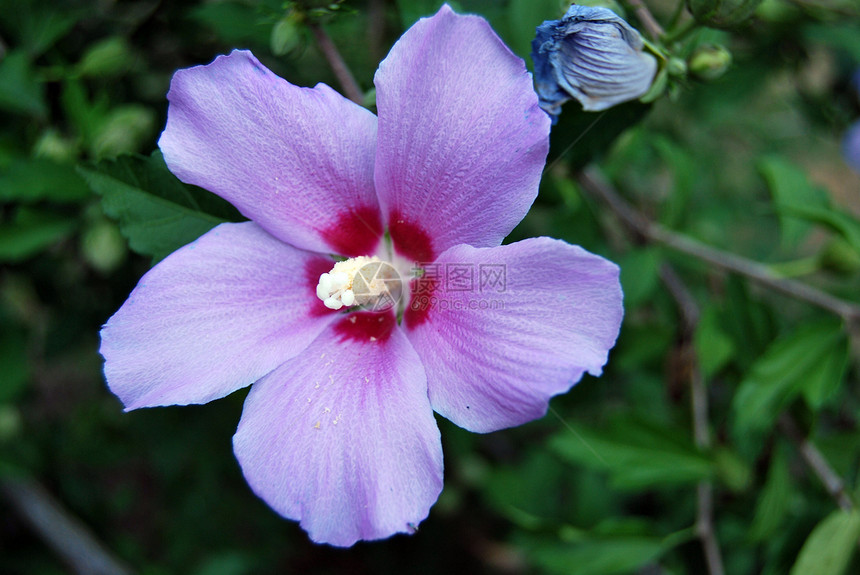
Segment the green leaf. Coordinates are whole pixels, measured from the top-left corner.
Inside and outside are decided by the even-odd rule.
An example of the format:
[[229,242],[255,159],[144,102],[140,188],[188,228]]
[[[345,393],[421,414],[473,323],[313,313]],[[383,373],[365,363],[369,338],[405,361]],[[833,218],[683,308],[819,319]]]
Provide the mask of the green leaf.
[[789,507],[791,492],[791,479],[785,450],[777,448],[771,462],[766,481],[757,502],[755,513],[749,532],[750,538],[755,541],[765,541],[779,530],[782,526]]
[[559,159],[567,161],[573,172],[580,170],[590,162],[598,160],[622,132],[635,125],[644,118],[651,106],[636,101],[628,102],[601,112],[585,112],[577,100],[571,100],[563,105],[558,124],[551,131],[551,143],[548,166]]
[[[419,19],[423,17],[431,16],[436,13],[445,1],[443,0],[396,0],[397,10],[399,14],[402,27],[406,30]],[[456,12],[463,13],[457,2],[447,2]]]
[[752,471],[745,461],[738,455],[734,452],[728,449],[717,447],[713,452],[713,458],[716,474],[719,478],[721,482],[733,491],[738,492],[744,491],[749,487],[752,476]]
[[548,572],[569,575],[608,575],[635,572],[642,567],[657,560],[660,556],[680,540],[671,536],[664,539],[651,536],[626,536],[604,537],[585,535],[570,543],[539,543],[527,551],[531,560]]
[[153,257],[157,261],[223,222],[242,220],[237,212],[228,204],[216,196],[198,188],[180,183],[167,169],[160,154],[148,158],[139,156],[124,156],[117,159],[99,162],[94,168],[79,168],[80,172],[94,192],[100,195],[105,213],[117,220],[121,231],[128,240],[130,248],[137,253]]
[[815,527],[805,542],[791,571],[791,575],[839,575],[844,572],[857,545],[858,538],[860,538],[860,511],[856,510],[849,512],[838,510],[832,513]]
[[39,118],[47,117],[47,111],[42,86],[36,79],[31,68],[27,55],[19,51],[14,51],[7,54],[0,64],[0,109]]
[[813,408],[817,408],[841,383],[844,373],[847,356],[844,334],[840,323],[829,319],[806,325],[780,338],[755,362],[746,378],[742,382],[734,398],[733,407],[736,417],[736,426],[739,433],[754,430],[762,430],[771,426],[781,410],[800,394],[804,393]]
[[782,207],[786,213],[821,225],[833,231],[843,237],[854,250],[860,252],[860,221],[850,214],[835,207],[793,204],[788,204]]
[[726,285],[726,296],[724,306],[721,310],[721,324],[735,344],[735,360],[741,369],[748,370],[752,365],[774,340],[776,336],[775,320],[769,307],[762,305],[760,301],[750,296],[748,284],[736,276],[730,276]]
[[112,108],[105,92],[97,92],[91,100],[90,95],[81,79],[72,78],[64,81],[62,86],[61,101],[66,116],[87,147],[92,147],[92,143],[96,135],[103,125]]
[[[558,0],[512,0],[507,8],[508,26],[509,31],[508,44],[515,53],[524,56],[531,53],[531,42],[535,38],[536,27],[546,20],[558,20],[565,14]],[[533,64],[530,58],[525,58],[530,70]]]
[[44,2],[29,0],[11,0],[0,2],[0,22],[10,33],[15,34],[20,43],[31,57],[36,57],[44,53],[69,32],[80,19],[88,15],[92,16],[92,11],[85,8],[72,7],[69,3]]
[[85,77],[108,77],[121,75],[129,71],[134,63],[134,57],[131,48],[125,38],[121,36],[113,36],[102,40],[90,46],[85,53],[76,67],[77,73]]
[[677,228],[689,214],[689,204],[694,188],[701,181],[700,167],[695,156],[686,148],[668,137],[648,133],[649,138],[653,138],[653,145],[661,160],[671,168],[673,177],[671,193],[667,194],[660,216],[660,222],[670,228]]
[[74,203],[90,198],[91,193],[85,182],[75,170],[73,166],[39,158],[15,158],[0,174],[0,201],[32,203],[44,200]]
[[822,357],[816,375],[804,381],[801,389],[806,402],[812,410],[817,411],[829,400],[833,397],[843,381],[848,365],[850,347],[848,339],[843,334]]
[[788,246],[795,246],[803,237],[808,230],[810,224],[817,224],[826,227],[843,237],[856,251],[860,253],[860,220],[848,213],[831,205],[827,192],[811,183],[805,172],[791,163],[787,159],[777,156],[768,156],[759,163],[759,169],[767,182],[773,196],[776,208],[780,215],[780,221],[783,231],[783,238]]
[[16,213],[14,218],[10,223],[0,224],[0,261],[11,262],[17,262],[22,261],[41,252],[71,233],[76,226],[76,222],[64,216],[44,211],[21,207]]
[[733,341],[721,328],[719,310],[711,305],[704,310],[697,325],[694,340],[695,347],[703,374],[706,378],[710,378],[731,360],[735,352],[735,345]]
[[791,206],[816,206],[823,207],[828,205],[828,197],[826,192],[810,182],[804,171],[781,156],[767,156],[759,161],[758,168],[768,185],[778,212],[784,247],[792,249],[803,239],[810,229],[810,224],[798,218],[796,214],[792,212]]
[[662,487],[694,483],[711,477],[713,473],[713,463],[697,450],[688,438],[689,432],[666,425],[661,426],[625,417],[617,417],[607,429],[595,430],[577,426],[573,427],[574,432],[562,432],[550,440],[550,447],[564,459],[594,469],[606,470],[610,475],[612,484],[619,489],[638,489],[654,486]]
[[860,27],[855,19],[840,23],[836,21],[828,21],[815,24],[809,23],[802,27],[802,33],[806,39],[840,49],[851,56],[855,62],[860,61]]
[[519,526],[528,529],[540,527],[549,519],[561,519],[564,510],[562,494],[569,470],[554,454],[542,450],[532,452],[522,463],[515,467],[509,466],[494,468],[488,478],[483,491],[490,505],[497,511]]
[[202,3],[191,11],[191,17],[198,22],[212,29],[226,44],[245,45],[249,42],[265,45],[270,33],[271,24],[263,17],[253,5],[236,2],[212,2],[210,3]]
[[624,294],[625,305],[629,308],[633,308],[642,303],[652,294],[659,284],[659,267],[662,260],[658,249],[650,248],[634,249],[625,254],[618,263],[621,270],[620,279]]

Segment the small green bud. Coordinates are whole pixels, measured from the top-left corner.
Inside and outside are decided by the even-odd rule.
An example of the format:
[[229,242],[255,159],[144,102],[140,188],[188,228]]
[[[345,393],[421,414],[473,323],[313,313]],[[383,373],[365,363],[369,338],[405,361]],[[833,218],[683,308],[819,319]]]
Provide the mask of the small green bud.
[[725,48],[719,45],[704,45],[697,48],[690,57],[688,63],[688,67],[691,73],[696,77],[703,80],[714,80],[722,76],[730,66],[732,61],[731,53]]
[[695,18],[698,23],[708,27],[720,29],[731,29],[737,27],[750,18],[762,0],[687,0],[687,5],[690,12]]
[[85,260],[95,269],[103,273],[108,273],[114,270],[123,263],[127,255],[126,243],[116,225],[110,221],[102,218],[89,225],[81,237],[81,250]]
[[674,57],[670,57],[667,61],[666,68],[670,76],[675,77],[681,77],[686,75],[687,71],[687,63],[683,60],[679,58]]
[[273,54],[277,56],[283,56],[290,52],[298,46],[301,38],[298,17],[293,13],[283,18],[276,23],[272,29],[270,37],[270,48]]
[[713,454],[713,458],[715,465],[717,475],[728,488],[735,492],[742,492],[749,488],[751,482],[752,476],[749,466],[746,462],[733,452],[727,449],[716,449]]
[[131,69],[134,58],[125,39],[119,36],[115,36],[101,41],[90,47],[77,65],[77,72],[83,77],[108,77],[121,75]]

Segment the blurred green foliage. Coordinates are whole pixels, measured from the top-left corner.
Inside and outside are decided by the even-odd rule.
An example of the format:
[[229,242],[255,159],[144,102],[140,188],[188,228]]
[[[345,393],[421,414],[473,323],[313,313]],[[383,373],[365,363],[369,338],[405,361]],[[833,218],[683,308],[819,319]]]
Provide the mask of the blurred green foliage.
[[[798,279],[848,301],[860,301],[860,178],[840,158],[839,137],[860,115],[860,98],[848,81],[860,64],[860,14],[853,0],[764,0],[750,18],[702,29],[669,0],[644,0],[669,33],[653,47],[661,57],[662,82],[647,104],[633,102],[599,114],[584,113],[568,102],[556,129],[539,199],[510,240],[539,235],[559,237],[620,262],[626,297],[626,322],[602,379],[587,378],[553,403],[551,415],[523,427],[485,435],[471,435],[440,419],[446,456],[445,491],[418,534],[341,550],[313,545],[294,523],[282,520],[251,493],[233,457],[230,443],[245,391],[206,406],[125,412],[103,384],[97,331],[152,263],[221,222],[241,217],[213,194],[177,182],[154,149],[165,119],[167,86],[173,70],[210,61],[235,47],[250,48],[269,68],[297,85],[337,84],[307,25],[319,22],[331,35],[371,102],[374,68],[406,26],[439,7],[439,0],[349,0],[341,2],[97,0],[0,0],[0,476],[34,478],[94,532],[112,554],[141,574],[241,575],[255,573],[517,573],[521,574],[709,573],[699,536],[697,492],[709,485],[713,495],[712,526],[727,573],[834,574],[860,572],[858,490],[860,464],[858,326],[662,246],[636,241],[610,212],[582,189],[577,172],[595,164],[639,211],[655,222],[712,246],[762,263],[774,276]],[[536,24],[560,16],[566,4],[557,0],[458,0],[455,9],[484,15],[517,54],[527,57]],[[0,571],[12,574],[54,574],[68,571],[6,499],[0,499]],[[844,485],[842,510],[779,421],[788,416]],[[700,314],[693,333],[686,333],[677,304],[662,280],[670,264],[695,298]],[[691,406],[690,365],[700,370],[709,402],[707,445],[695,440],[696,417]],[[697,16],[731,8],[730,3],[695,1]],[[629,4],[626,17],[643,30]],[[757,2],[734,2],[748,12]]]

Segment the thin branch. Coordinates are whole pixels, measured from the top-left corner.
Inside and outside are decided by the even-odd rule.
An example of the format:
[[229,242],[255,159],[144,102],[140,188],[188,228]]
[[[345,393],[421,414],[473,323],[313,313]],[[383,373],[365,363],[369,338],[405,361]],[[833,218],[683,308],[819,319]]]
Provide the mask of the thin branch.
[[0,491],[18,513],[32,528],[63,560],[77,575],[130,575],[132,570],[113,557],[104,545],[98,541],[85,524],[71,514],[66,508],[41,486],[32,480],[8,477],[0,480]]
[[742,275],[762,285],[794,298],[808,302],[827,310],[843,318],[849,326],[860,323],[860,305],[843,300],[803,283],[774,275],[766,266],[748,259],[714,248],[677,232],[671,231],[650,221],[630,206],[593,167],[584,170],[578,177],[579,182],[585,191],[603,201],[611,210],[641,241],[660,244],[674,250],[691,256],[725,270]]
[[[700,315],[698,305],[683,282],[670,265],[664,264],[660,271],[660,277],[675,301],[681,316],[681,340],[680,344],[683,374],[688,378],[691,391],[691,407],[695,442],[698,448],[704,451],[709,450],[712,443],[708,423],[708,399],[706,386],[694,348],[693,339]],[[711,481],[701,481],[697,486],[697,507],[696,532],[702,544],[709,575],[724,575],[724,568],[720,549],[713,523],[713,487]]]
[[328,62],[347,98],[360,105],[363,103],[363,94],[358,84],[355,79],[331,38],[318,23],[310,23],[309,27],[314,36],[319,47]]
[[846,492],[844,482],[838,474],[832,469],[827,461],[818,449],[800,430],[796,423],[789,414],[783,413],[780,417],[778,423],[780,431],[794,443],[805,462],[822,483],[829,494],[844,511],[851,511],[854,507],[854,503]]
[[698,514],[696,528],[697,534],[701,540],[709,575],[724,575],[725,571],[718,542],[713,525],[713,485],[708,481],[701,481],[697,486],[697,500]]
[[633,9],[637,17],[645,29],[652,40],[658,40],[662,36],[664,32],[661,26],[656,20],[646,5],[640,0],[628,0],[628,2]]

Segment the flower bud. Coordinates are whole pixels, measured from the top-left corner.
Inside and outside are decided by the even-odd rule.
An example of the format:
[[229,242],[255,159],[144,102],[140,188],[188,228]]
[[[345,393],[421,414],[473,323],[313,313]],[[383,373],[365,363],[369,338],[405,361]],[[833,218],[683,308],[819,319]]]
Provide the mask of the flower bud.
[[571,99],[577,99],[586,111],[601,111],[620,103],[638,98],[649,91],[657,69],[656,57],[643,51],[644,43],[639,33],[626,22],[609,9],[572,5],[562,20],[546,21],[536,28],[536,37],[532,43],[532,58],[535,64],[535,80],[541,106],[555,121],[562,104]]
[[731,54],[727,49],[722,46],[716,45],[704,45],[697,48],[690,57],[688,63],[688,70],[696,77],[703,80],[714,80],[722,76],[731,64],[732,59]]
[[726,29],[734,28],[744,23],[754,12],[762,0],[687,0],[687,5],[690,12],[700,24],[711,28]]
[[101,272],[106,274],[116,269],[127,257],[126,243],[115,223],[101,217],[96,221],[91,223],[84,232],[81,238],[81,251],[84,258],[92,267]]
[[277,22],[272,29],[270,40],[270,47],[273,54],[277,56],[282,56],[287,54],[299,45],[300,41],[300,30],[296,16],[293,13]]

